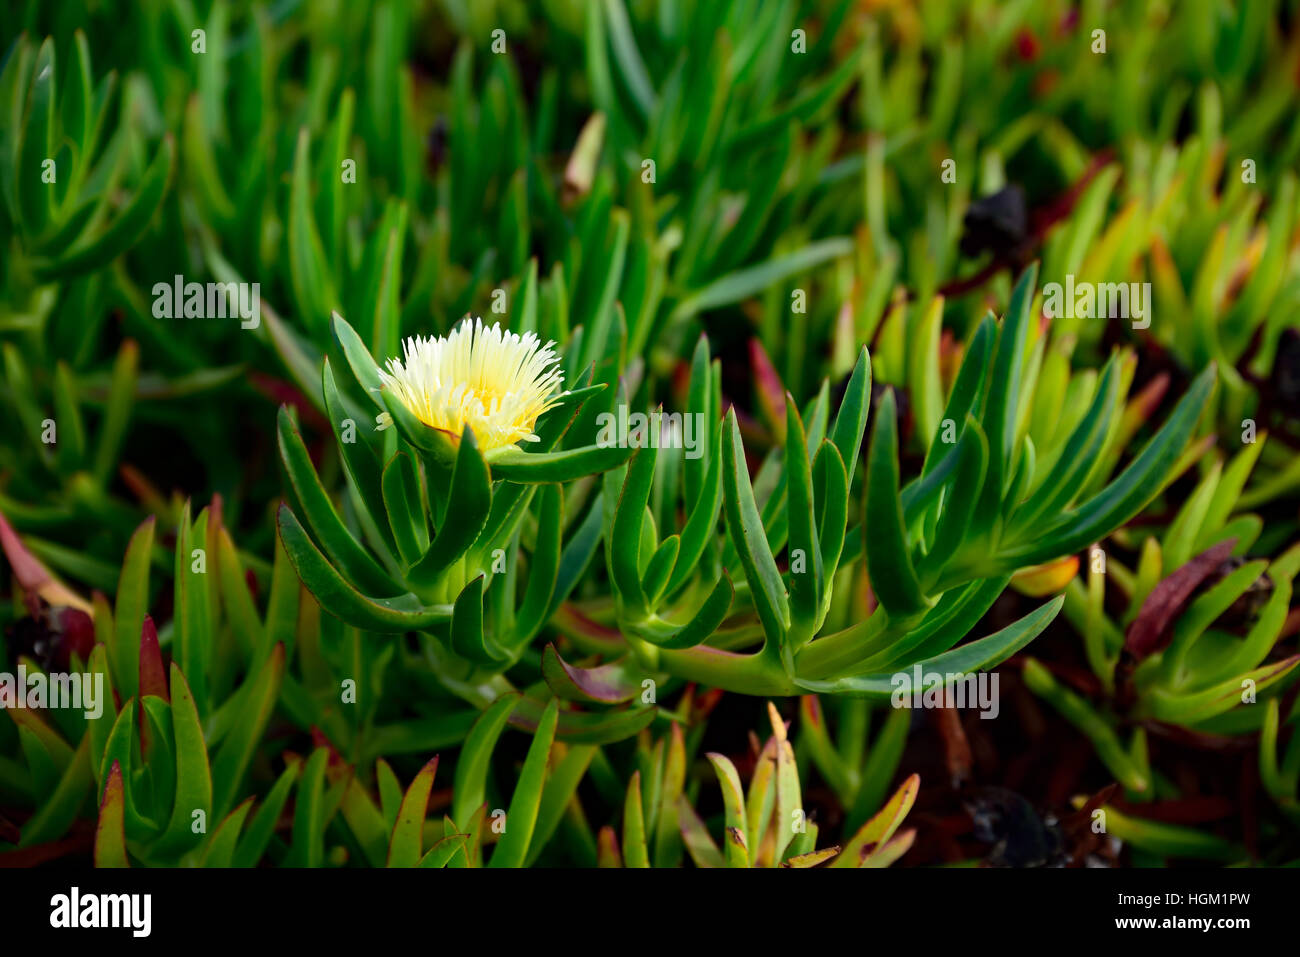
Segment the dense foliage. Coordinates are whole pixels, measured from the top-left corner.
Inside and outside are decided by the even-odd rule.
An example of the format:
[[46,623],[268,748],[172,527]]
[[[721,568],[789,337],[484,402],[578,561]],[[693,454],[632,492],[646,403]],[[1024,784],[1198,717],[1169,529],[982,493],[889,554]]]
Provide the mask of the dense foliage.
[[[1300,860],[1300,612],[1291,595],[1300,566],[1300,133],[1300,19],[1295,3],[861,3],[854,0],[434,0],[263,4],[238,0],[19,2],[0,27],[0,406],[0,542],[6,574],[0,680],[0,864],[68,860],[105,866],[811,866],[1278,863]],[[103,684],[97,706],[55,707],[58,675]],[[983,711],[924,703],[977,680],[994,695]]]

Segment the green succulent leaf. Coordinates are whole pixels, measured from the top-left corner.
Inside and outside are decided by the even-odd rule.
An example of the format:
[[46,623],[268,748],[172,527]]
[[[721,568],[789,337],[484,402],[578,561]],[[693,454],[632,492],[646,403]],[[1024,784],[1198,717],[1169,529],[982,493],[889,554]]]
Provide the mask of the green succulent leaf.
[[729,411],[723,430],[723,463],[724,509],[728,531],[739,556],[764,630],[773,643],[782,643],[790,625],[790,611],[785,586],[766,539],[747,468],[734,408]]
[[470,581],[460,593],[455,601],[452,618],[452,644],[457,654],[471,661],[491,667],[498,667],[509,659],[509,655],[485,629],[483,615],[483,596],[484,576],[480,575]]
[[171,709],[173,736],[176,752],[176,794],[170,820],[158,844],[171,852],[192,847],[201,839],[202,832],[196,833],[193,827],[196,813],[201,812],[205,820],[213,811],[213,789],[207,749],[195,702],[181,669],[173,662],[170,674]]
[[892,390],[886,392],[880,404],[872,436],[867,471],[866,530],[865,554],[873,588],[881,604],[892,618],[904,619],[923,612],[930,605],[921,590],[908,547],[899,495],[898,446],[895,403]]
[[523,483],[553,483],[566,482],[607,471],[626,462],[635,450],[616,446],[591,445],[557,452],[527,452],[517,447],[510,447],[493,454],[490,463],[494,478]]
[[458,823],[458,827],[467,828],[474,811],[483,803],[490,758],[495,745],[520,699],[516,692],[500,696],[477,719],[466,738],[457,762],[453,790],[452,818]]
[[427,605],[410,592],[394,597],[379,597],[363,594],[336,570],[314,544],[288,506],[282,504],[278,513],[280,540],[289,559],[302,581],[326,610],[348,623],[367,630],[389,633],[396,633],[427,628],[437,623],[450,621],[453,607],[449,604]]
[[[33,267],[40,280],[47,282],[94,270],[110,263],[133,245],[144,231],[162,203],[174,162],[175,146],[173,137],[169,133],[140,183],[131,201],[101,234],[79,242],[55,258],[38,260]],[[42,194],[46,191],[33,189],[24,193]]]
[[344,525],[312,465],[306,448],[287,408],[282,406],[278,418],[278,439],[281,456],[296,499],[301,503],[305,518],[326,553],[343,574],[360,588],[375,594],[392,595],[401,590]]
[[[973,641],[937,656],[915,663],[912,670],[921,674],[923,684],[917,687],[905,671],[900,674],[909,681],[904,687],[919,690],[929,684],[931,676],[938,676],[942,687],[952,684],[959,675],[966,675],[995,666],[1026,646],[1048,626],[1058,613],[1064,601],[1064,596],[1057,597],[1010,625],[984,638]],[[888,700],[898,692],[900,672],[858,675],[830,680],[795,679],[798,685],[810,691],[858,694],[870,698]]]
[[109,768],[99,811],[99,816],[95,834],[94,852],[95,866],[99,868],[125,868],[130,866],[126,846],[124,819],[125,791],[121,766],[115,760]]
[[489,862],[490,868],[517,867],[523,864],[533,836],[541,800],[541,795],[552,745],[555,737],[558,715],[558,699],[551,699],[542,715],[519,776],[506,818],[506,828]]
[[428,801],[438,764],[438,757],[436,756],[427,762],[413,780],[402,801],[397,820],[390,839],[387,861],[387,867],[419,867],[423,856],[422,837]]
[[1214,387],[1217,370],[1211,365],[1198,376],[1164,425],[1118,478],[1099,493],[1047,527],[1036,529],[1033,541],[1021,541],[1001,551],[997,560],[998,566],[1008,570],[1038,564],[1079,550],[1130,519],[1155,496],[1169,479],[1171,471],[1179,460]]

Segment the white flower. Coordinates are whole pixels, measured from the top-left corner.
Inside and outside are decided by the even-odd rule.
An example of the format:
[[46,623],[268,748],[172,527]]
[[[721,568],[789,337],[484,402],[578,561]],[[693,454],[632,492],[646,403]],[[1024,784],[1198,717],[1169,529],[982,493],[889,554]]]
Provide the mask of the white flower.
[[471,322],[467,319],[445,337],[409,337],[403,344],[403,359],[391,358],[379,372],[384,389],[389,390],[424,424],[459,437],[468,424],[482,453],[525,441],[538,441],[533,431],[539,415],[558,403],[563,378],[553,341],[543,346],[535,333],[512,334],[495,324],[488,329],[478,317]]

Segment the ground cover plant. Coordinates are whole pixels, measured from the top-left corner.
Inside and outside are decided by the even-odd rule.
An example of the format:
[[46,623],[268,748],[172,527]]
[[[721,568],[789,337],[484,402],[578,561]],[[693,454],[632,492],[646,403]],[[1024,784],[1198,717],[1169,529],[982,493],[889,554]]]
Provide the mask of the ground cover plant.
[[1294,2],[861,3],[856,0],[519,0],[342,2],[15,2],[0,25],[0,615],[0,865],[130,867],[817,867],[1290,865],[1300,859],[1300,229],[1299,10]]

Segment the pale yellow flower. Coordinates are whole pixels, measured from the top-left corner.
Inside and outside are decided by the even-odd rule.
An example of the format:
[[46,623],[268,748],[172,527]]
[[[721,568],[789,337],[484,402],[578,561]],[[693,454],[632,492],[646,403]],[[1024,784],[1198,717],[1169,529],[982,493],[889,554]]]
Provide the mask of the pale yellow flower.
[[[403,344],[403,359],[391,358],[379,372],[384,389],[390,391],[424,424],[459,437],[467,424],[472,431],[480,450],[484,453],[518,443],[539,440],[533,429],[539,416],[559,402],[563,375],[553,341],[543,345],[534,333],[512,334],[496,324],[489,328],[478,317],[471,322],[468,318],[445,337],[409,337]],[[387,413],[379,417],[381,429],[389,425]]]

